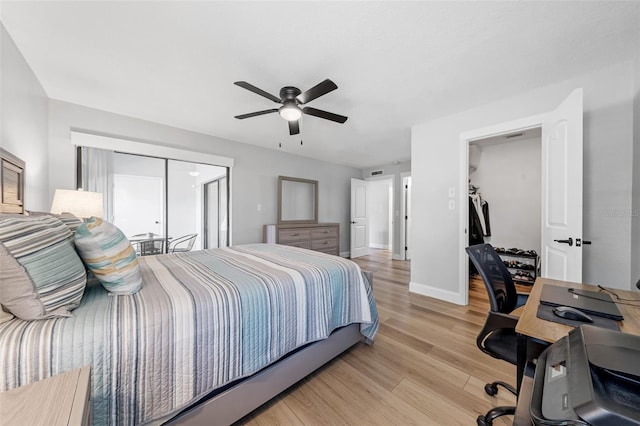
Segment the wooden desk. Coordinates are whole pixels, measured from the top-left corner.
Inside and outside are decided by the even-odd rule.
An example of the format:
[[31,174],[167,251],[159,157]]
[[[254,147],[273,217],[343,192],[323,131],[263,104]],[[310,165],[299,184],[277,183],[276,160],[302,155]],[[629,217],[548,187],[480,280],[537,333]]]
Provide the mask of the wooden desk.
[[[567,335],[569,331],[574,327],[562,324],[544,320],[537,317],[537,311],[543,286],[548,284],[562,287],[593,291],[600,291],[596,286],[544,278],[538,278],[535,282],[527,302],[516,326],[516,332],[537,339],[552,343]],[[625,319],[619,322],[620,330],[624,332],[636,335],[640,335],[640,302],[637,302],[638,307],[617,303],[619,309]],[[615,289],[611,289],[622,298],[629,299],[636,299],[640,300],[640,292],[634,292]],[[614,302],[616,298],[612,296]]]
[[[523,309],[516,326],[516,331],[518,335],[518,350],[517,373],[518,392],[523,381],[524,371],[527,364],[538,356],[542,345],[532,348],[531,339],[537,339],[545,342],[552,343],[567,335],[573,328],[572,326],[544,320],[537,317],[537,313],[543,286],[548,284],[563,287],[594,291],[602,291],[596,286],[538,277],[534,284],[526,304]],[[639,306],[631,306],[626,304],[616,303],[624,318],[623,321],[618,322],[621,331],[629,334],[640,335],[640,302],[634,302]],[[611,289],[623,299],[640,299],[640,292]],[[617,300],[612,294],[612,300]]]

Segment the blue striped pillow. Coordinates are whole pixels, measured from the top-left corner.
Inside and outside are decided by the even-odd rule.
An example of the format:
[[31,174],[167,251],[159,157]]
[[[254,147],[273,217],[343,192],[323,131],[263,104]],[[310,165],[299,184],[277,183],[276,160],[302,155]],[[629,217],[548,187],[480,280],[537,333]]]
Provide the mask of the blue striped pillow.
[[138,262],[135,252],[125,235],[114,225],[99,218],[91,217],[86,223],[77,228],[75,235],[75,243],[80,256],[87,267],[110,293],[122,295],[130,295],[135,293],[142,287],[142,279]]
[[40,319],[70,315],[69,311],[79,305],[86,285],[86,272],[82,263],[74,249],[73,237],[67,226],[56,218],[49,216],[30,217],[19,215],[0,215],[0,262],[2,266],[0,273],[0,284],[2,288],[0,303],[17,317],[26,320]]

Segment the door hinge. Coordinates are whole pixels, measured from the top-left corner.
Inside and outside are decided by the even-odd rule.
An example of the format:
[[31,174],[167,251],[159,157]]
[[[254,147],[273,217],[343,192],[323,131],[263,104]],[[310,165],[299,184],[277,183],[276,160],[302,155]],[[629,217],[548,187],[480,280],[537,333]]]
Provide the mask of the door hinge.
[[406,252],[408,249],[409,248],[405,246],[404,250],[405,249]]

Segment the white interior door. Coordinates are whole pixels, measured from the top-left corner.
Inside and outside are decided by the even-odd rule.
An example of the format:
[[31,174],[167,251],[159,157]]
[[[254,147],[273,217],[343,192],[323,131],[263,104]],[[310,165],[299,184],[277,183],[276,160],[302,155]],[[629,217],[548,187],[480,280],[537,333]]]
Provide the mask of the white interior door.
[[114,223],[128,237],[139,234],[148,233],[163,234],[162,222],[163,218],[163,178],[114,174],[113,179],[113,201]]
[[583,191],[583,89],[576,89],[553,111],[546,116],[542,126],[542,265],[541,276],[549,278],[577,282],[582,282],[582,249],[581,245],[582,233]]
[[367,209],[367,181],[351,178],[351,213],[350,236],[350,253],[351,259],[369,254],[369,221]]

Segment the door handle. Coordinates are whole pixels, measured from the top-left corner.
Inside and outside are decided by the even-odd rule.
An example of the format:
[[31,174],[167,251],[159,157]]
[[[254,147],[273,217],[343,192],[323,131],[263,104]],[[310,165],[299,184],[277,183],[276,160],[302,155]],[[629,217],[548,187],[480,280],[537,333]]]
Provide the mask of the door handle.
[[573,240],[571,237],[565,240],[554,240],[555,242],[567,244],[570,246],[573,246]]
[[587,240],[582,240],[579,238],[577,238],[576,241],[576,245],[577,247],[581,247],[583,245],[591,245],[592,243],[591,241]]

